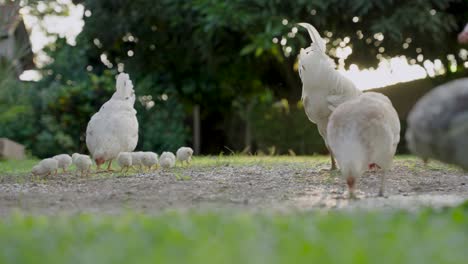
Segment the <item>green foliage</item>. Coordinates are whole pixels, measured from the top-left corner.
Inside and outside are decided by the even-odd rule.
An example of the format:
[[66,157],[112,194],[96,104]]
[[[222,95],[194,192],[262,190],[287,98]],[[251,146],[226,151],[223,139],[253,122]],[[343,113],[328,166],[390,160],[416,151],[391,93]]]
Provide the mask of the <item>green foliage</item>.
[[306,116],[301,101],[296,104],[291,104],[285,99],[274,102],[273,96],[268,94],[260,98],[259,103],[252,110],[250,118],[252,125],[253,137],[253,141],[259,151],[268,152],[268,148],[275,147],[275,154],[287,154],[291,151],[296,154],[321,153],[328,153],[325,145],[315,125],[309,121]]
[[[299,49],[310,44],[309,35],[302,29],[295,29],[297,22],[309,22],[316,26],[323,36],[329,38],[327,49],[333,59],[337,60],[336,50],[345,37],[349,37],[353,51],[345,64],[357,63],[360,67],[377,65],[379,54],[384,57],[404,55],[409,59],[417,57],[420,47],[425,59],[441,58],[445,64],[447,53],[457,54],[459,46],[456,42],[456,34],[467,18],[464,12],[468,7],[466,1],[447,0],[415,1],[393,0],[378,1],[364,0],[319,0],[281,1],[259,0],[252,1],[238,0],[227,1],[199,0],[192,1],[104,0],[98,1],[86,0],[80,1],[92,15],[85,18],[85,25],[74,48],[59,42],[47,52],[56,61],[44,70],[47,77],[41,84],[47,89],[58,77],[62,86],[69,80],[77,85],[87,78],[85,69],[90,69],[93,75],[102,76],[108,69],[122,68],[132,76],[138,95],[159,98],[165,93],[170,96],[167,102],[155,102],[155,106],[144,113],[139,111],[142,126],[140,147],[146,148],[172,148],[179,143],[190,143],[184,120],[188,122],[194,105],[199,105],[201,110],[203,152],[219,152],[223,145],[240,145],[227,140],[235,129],[225,125],[233,119],[246,123],[245,111],[253,101],[266,93],[272,93],[276,101],[284,98],[290,102],[297,102],[300,96],[300,80],[294,68]],[[303,126],[304,115],[291,106],[291,114],[274,117],[283,120],[293,119],[288,124],[298,126],[293,129],[278,126],[275,130],[280,134],[298,133],[284,138],[288,140],[307,134],[301,147],[304,151],[321,152],[323,148],[316,132],[305,131],[312,125]],[[67,133],[53,138],[58,145],[71,146],[71,139]],[[155,83],[143,93],[138,93],[139,86],[149,75]],[[41,122],[55,134],[60,135],[46,119]],[[266,127],[261,127],[257,134],[265,134],[259,138],[266,138]],[[264,139],[265,144],[278,145],[282,143]],[[377,33],[383,33],[384,40],[376,40]],[[259,121],[267,127],[276,125],[265,122]],[[353,17],[359,17],[359,22],[352,23]],[[385,47],[385,53],[378,52],[381,47]],[[58,130],[62,130],[63,123],[59,122]],[[109,62],[102,63],[103,55]],[[405,42],[409,48],[403,48]]]
[[408,263],[465,263],[468,256],[465,246],[468,241],[467,231],[468,215],[466,204],[456,208],[441,211],[425,210],[415,213],[397,211],[384,213],[380,212],[346,212],[334,211],[326,213],[315,212],[301,213],[250,213],[221,211],[200,213],[192,212],[185,213],[167,212],[152,216],[130,213],[117,216],[99,216],[83,214],[64,216],[28,216],[16,214],[2,219],[0,227],[0,262],[5,263],[36,263],[40,259],[50,264],[59,263],[214,263]]
[[0,137],[6,137],[21,143],[26,144],[27,147],[33,147],[33,142],[32,138],[39,131],[35,125],[35,118],[33,108],[31,104],[31,98],[37,97],[37,94],[30,84],[21,82],[15,79],[13,74],[10,73],[0,66]]
[[[38,156],[43,157],[63,153],[85,152],[85,135],[87,124],[90,118],[99,108],[106,101],[107,101],[115,90],[115,83],[114,72],[108,71],[99,76],[84,73],[84,78],[80,77],[78,81],[73,81],[64,76],[59,77],[56,74],[53,80],[45,79],[37,84],[36,89],[40,90],[39,98],[35,98],[36,114],[40,131],[34,143],[33,153]],[[47,82],[47,86],[43,87],[43,82]]]
[[156,78],[152,78],[148,76],[138,83],[138,94],[146,94],[140,98],[140,102],[137,107],[140,130],[139,146],[145,150],[151,150],[159,152],[166,151],[175,151],[187,141],[189,131],[185,125],[185,113],[182,105],[179,101],[178,95],[172,86],[165,86]]

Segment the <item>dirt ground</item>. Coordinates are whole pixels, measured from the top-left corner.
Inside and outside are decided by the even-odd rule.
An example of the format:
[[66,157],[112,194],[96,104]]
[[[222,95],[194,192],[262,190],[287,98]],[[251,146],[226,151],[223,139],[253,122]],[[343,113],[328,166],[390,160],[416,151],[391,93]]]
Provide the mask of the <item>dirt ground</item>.
[[356,208],[373,209],[404,208],[411,209],[423,206],[447,206],[454,205],[468,198],[468,174],[456,169],[432,162],[427,168],[419,161],[397,160],[392,171],[387,174],[386,198],[376,197],[380,174],[375,172],[369,172],[358,181],[358,200],[352,201],[348,200],[344,181],[338,172],[321,171],[326,165],[320,167],[289,163],[238,165],[222,164],[215,166],[194,166],[186,168],[176,168],[170,171],[160,171],[123,176],[118,174],[103,174],[95,175],[90,178],[82,178],[69,174],[60,175],[44,180],[32,180],[29,176],[5,175],[0,178],[0,216],[19,210],[27,213],[42,214],[88,212],[116,213],[130,211],[157,213],[162,210],[211,209],[274,210],[300,210],[338,208],[347,209]]

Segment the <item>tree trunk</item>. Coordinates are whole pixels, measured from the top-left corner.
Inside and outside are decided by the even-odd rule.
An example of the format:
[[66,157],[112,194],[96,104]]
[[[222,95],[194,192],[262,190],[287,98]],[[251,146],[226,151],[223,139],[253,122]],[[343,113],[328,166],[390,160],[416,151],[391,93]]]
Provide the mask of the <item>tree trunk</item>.
[[201,140],[201,128],[200,111],[200,107],[199,105],[195,105],[193,108],[193,143],[194,151],[196,155],[200,154]]

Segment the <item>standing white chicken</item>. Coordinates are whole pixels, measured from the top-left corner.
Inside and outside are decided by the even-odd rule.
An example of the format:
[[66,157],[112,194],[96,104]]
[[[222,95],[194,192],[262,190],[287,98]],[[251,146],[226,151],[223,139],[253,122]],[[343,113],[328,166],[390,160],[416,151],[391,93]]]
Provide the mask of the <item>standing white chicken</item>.
[[[332,111],[342,103],[346,101],[358,97],[361,93],[351,81],[336,71],[330,61],[331,59],[325,54],[325,42],[320,36],[317,30],[311,25],[307,23],[299,23],[299,25],[307,29],[311,38],[313,41],[309,48],[301,49],[299,56],[299,73],[302,83],[302,100],[306,114],[309,120],[317,125],[320,134],[324,140],[330,151],[329,143],[327,141],[327,124]],[[332,170],[336,168],[332,150],[330,152],[331,156]]]
[[334,154],[340,167],[342,175],[346,180],[349,190],[350,197],[354,197],[354,190],[356,179],[360,177],[368,168],[377,167],[383,170],[379,192],[379,196],[383,196],[385,180],[385,173],[390,169],[397,146],[400,139],[400,124],[398,115],[391,102],[385,95],[373,92],[367,92],[356,98],[342,104],[331,114],[328,126],[328,143]]
[[138,122],[136,116],[136,110],[134,109],[135,97],[135,93],[133,89],[133,85],[128,74],[120,73],[117,78],[116,86],[116,90],[111,99],[104,104],[97,113],[93,115],[87,127],[86,136],[86,143],[89,151],[99,169],[105,161],[110,161],[107,170],[111,170],[111,161],[116,158],[120,152],[130,152],[134,150],[138,141]]

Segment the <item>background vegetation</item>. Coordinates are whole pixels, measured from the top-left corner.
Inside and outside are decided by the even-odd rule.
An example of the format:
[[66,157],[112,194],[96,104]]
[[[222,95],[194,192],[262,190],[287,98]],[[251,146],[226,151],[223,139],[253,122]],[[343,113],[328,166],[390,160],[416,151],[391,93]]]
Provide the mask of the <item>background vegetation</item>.
[[[40,82],[28,84],[12,80],[1,83],[0,99],[2,109],[0,135],[9,137],[27,145],[34,155],[42,157],[61,152],[85,151],[84,136],[86,125],[90,117],[111,94],[114,88],[114,76],[121,70],[128,72],[134,81],[138,98],[136,105],[140,127],[139,149],[172,150],[183,144],[192,144],[192,110],[198,105],[201,111],[202,153],[218,153],[227,149],[238,151],[311,154],[325,152],[324,146],[315,128],[307,119],[300,105],[301,82],[295,68],[298,50],[311,42],[305,31],[295,29],[296,23],[304,21],[314,24],[329,41],[327,47],[331,57],[345,68],[354,62],[362,67],[376,66],[379,58],[404,55],[410,60],[423,53],[425,59],[440,59],[448,66],[447,54],[457,54],[460,47],[456,42],[456,36],[467,21],[467,1],[447,0],[415,1],[391,0],[379,1],[363,0],[331,1],[327,0],[301,1],[240,0],[224,1],[200,0],[189,1],[107,0],[95,1],[73,1],[82,4],[86,10],[84,29],[77,38],[75,46],[69,46],[62,38],[50,45],[45,51],[54,61],[41,69],[44,78]],[[353,53],[344,61],[338,58],[337,49],[344,37],[349,37]],[[53,13],[66,14],[66,8],[58,12],[53,7],[37,12],[37,1],[25,1],[39,17]],[[412,98],[416,98],[440,81],[430,80],[422,85],[424,89],[416,89]],[[458,73],[466,74],[462,58],[456,56]],[[380,42],[372,36],[381,32],[385,37]],[[403,47],[408,38],[412,39],[408,49]],[[354,17],[360,18],[356,24],[351,21]],[[44,1],[48,6],[56,1]],[[379,47],[385,47],[385,52],[379,52]],[[414,89],[410,84],[406,90]]]

